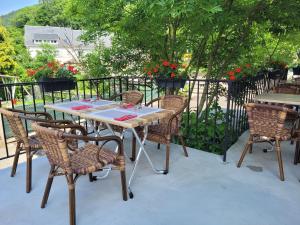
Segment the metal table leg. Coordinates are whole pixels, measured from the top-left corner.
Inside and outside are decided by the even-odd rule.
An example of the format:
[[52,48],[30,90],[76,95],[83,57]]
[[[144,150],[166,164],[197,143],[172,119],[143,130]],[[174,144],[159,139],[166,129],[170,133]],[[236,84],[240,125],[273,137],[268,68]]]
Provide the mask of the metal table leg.
[[140,159],[142,152],[144,153],[148,161],[151,166],[152,170],[156,173],[161,174],[167,174],[166,170],[159,170],[155,168],[149,156],[144,147],[144,145],[148,132],[148,126],[147,124],[144,128],[144,136],[142,141],[134,128],[131,128],[131,129],[137,140],[140,146],[138,152],[131,175],[129,179],[128,185],[128,189],[129,197],[132,198],[133,198],[133,194],[130,187],[134,177],[138,163]]

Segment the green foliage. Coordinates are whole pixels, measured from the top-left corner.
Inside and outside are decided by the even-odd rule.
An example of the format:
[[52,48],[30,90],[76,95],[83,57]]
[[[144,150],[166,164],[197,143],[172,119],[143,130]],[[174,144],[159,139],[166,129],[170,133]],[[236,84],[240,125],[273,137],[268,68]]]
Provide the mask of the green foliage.
[[14,47],[13,47],[7,31],[5,27],[1,26],[0,27],[0,74],[4,74],[13,75],[17,66],[17,62],[16,64],[14,57],[15,57],[15,52]]
[[40,45],[41,49],[42,50],[37,51],[37,53],[35,57],[32,62],[31,67],[34,68],[40,67],[48,63],[49,62],[54,61],[57,53],[57,51],[56,47],[50,44],[44,43]]
[[203,118],[198,118],[197,112],[190,112],[189,117],[189,123],[188,120],[188,114],[186,113],[183,114],[182,125],[181,124],[182,129],[182,133],[186,136],[186,144],[191,147],[205,151],[212,152],[218,154],[222,154],[225,146],[225,142],[226,116],[222,109],[216,100],[212,104],[202,115]]
[[[190,74],[198,71],[200,67],[206,68],[208,78],[221,78],[232,66],[249,63],[256,67],[270,61],[270,55],[266,51],[270,51],[272,57],[285,57],[289,54],[294,55],[295,51],[294,46],[285,43],[287,35],[299,29],[299,0],[283,1],[239,0],[235,1],[213,0],[209,1],[203,0],[169,0],[119,1],[99,0],[92,1],[84,0],[74,0],[68,2],[67,11],[80,22],[87,32],[85,36],[85,40],[94,40],[105,33],[113,34],[113,46],[110,52],[113,66],[120,73],[142,74],[144,65],[150,61],[157,62],[162,58],[176,63],[181,62],[182,56],[188,51],[193,55],[186,69]],[[280,45],[274,49],[273,43],[280,36]],[[267,48],[264,44],[263,39],[273,47]],[[266,41],[268,37],[275,40]],[[292,13],[290,6],[295,7]],[[288,61],[292,61],[292,57],[288,57]],[[117,54],[113,49],[118,50]]]
[[88,78],[92,78],[91,77],[95,78],[109,76],[111,71],[109,68],[109,64],[110,60],[109,59],[109,55],[107,55],[107,50],[100,46],[98,46],[94,51],[85,55],[82,60],[82,64],[84,68],[86,74]]

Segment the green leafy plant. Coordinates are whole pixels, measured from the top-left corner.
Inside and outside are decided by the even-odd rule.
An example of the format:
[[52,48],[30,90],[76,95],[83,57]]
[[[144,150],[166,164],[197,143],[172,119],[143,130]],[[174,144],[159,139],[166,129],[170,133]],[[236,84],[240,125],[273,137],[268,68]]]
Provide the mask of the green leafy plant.
[[[184,113],[182,123],[182,130],[181,130],[186,137],[186,142],[187,146],[218,154],[222,154],[225,145],[224,140],[225,142],[226,122],[226,115],[220,106],[217,101],[214,101],[210,107],[205,110],[202,114],[200,118],[198,117],[196,112]],[[228,131],[226,135],[230,135]]]

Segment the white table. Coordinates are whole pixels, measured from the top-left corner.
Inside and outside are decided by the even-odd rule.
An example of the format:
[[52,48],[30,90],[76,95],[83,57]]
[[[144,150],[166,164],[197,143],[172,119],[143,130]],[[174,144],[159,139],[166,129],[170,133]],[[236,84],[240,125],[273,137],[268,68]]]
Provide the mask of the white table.
[[289,94],[273,93],[263,93],[265,94],[257,95],[254,100],[257,101],[262,102],[279,103],[289,105],[300,106],[300,95]]
[[[135,175],[137,166],[140,159],[142,153],[144,153],[152,169],[155,173],[162,174],[166,173],[165,170],[160,170],[155,168],[149,156],[144,147],[144,144],[147,136],[148,130],[148,125],[156,121],[167,117],[175,113],[173,111],[151,107],[133,108],[125,109],[120,107],[120,104],[112,101],[100,100],[95,101],[75,101],[59,103],[44,106],[45,108],[57,111],[66,113],[83,118],[90,121],[96,121],[100,122],[105,123],[109,130],[114,134],[114,132],[110,125],[111,124],[123,127],[125,129],[131,130],[136,139],[139,144],[139,148],[132,172],[129,179],[128,185],[129,197],[133,199],[133,194],[131,190],[131,184]],[[138,116],[134,118],[129,120],[122,121],[118,121],[113,119],[127,114],[134,114]],[[135,128],[139,126],[144,127],[144,136],[142,140],[137,133]],[[86,109],[76,110],[71,108],[75,106],[86,106],[91,107]]]

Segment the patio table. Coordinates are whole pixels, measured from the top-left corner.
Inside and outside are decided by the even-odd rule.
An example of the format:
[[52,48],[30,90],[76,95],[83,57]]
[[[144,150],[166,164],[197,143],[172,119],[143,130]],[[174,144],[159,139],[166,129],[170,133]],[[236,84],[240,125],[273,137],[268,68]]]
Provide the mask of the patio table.
[[[139,144],[139,148],[135,162],[129,180],[128,185],[129,197],[133,199],[133,194],[131,190],[131,184],[135,174],[138,163],[140,159],[142,153],[144,153],[151,167],[154,172],[160,174],[164,174],[166,170],[160,170],[155,168],[149,156],[144,147],[144,144],[147,137],[148,129],[149,124],[150,124],[161,119],[163,119],[175,113],[174,111],[157,108],[149,107],[142,107],[122,108],[117,102],[104,100],[98,100],[94,101],[76,101],[57,103],[43,106],[48,109],[66,113],[86,119],[88,121],[96,121],[104,123],[110,131],[114,134],[114,132],[110,125],[112,124],[123,127],[125,129],[131,130],[136,139]],[[144,132],[143,139],[140,138],[135,129],[138,125],[144,127]],[[134,115],[134,118],[128,119],[121,121],[115,118],[120,118],[127,115]]]
[[279,103],[283,104],[296,106],[300,106],[300,95],[289,94],[275,93],[265,93],[263,94],[257,95],[254,99],[254,101],[266,102],[275,103]]

